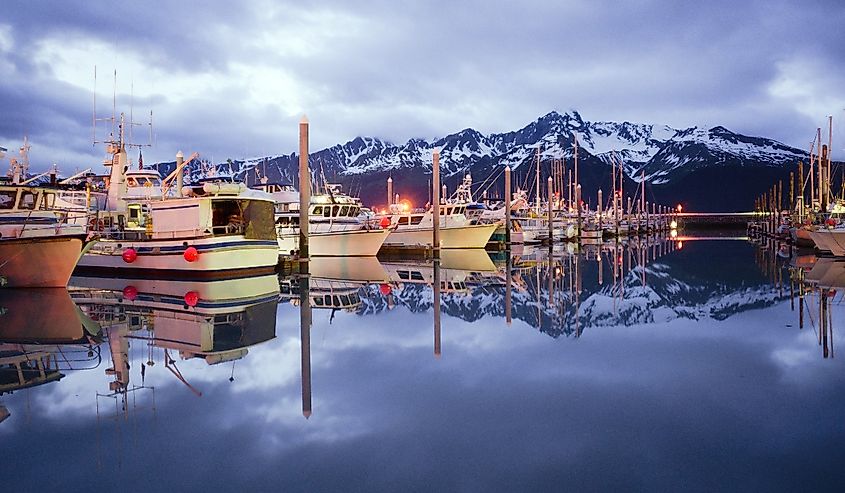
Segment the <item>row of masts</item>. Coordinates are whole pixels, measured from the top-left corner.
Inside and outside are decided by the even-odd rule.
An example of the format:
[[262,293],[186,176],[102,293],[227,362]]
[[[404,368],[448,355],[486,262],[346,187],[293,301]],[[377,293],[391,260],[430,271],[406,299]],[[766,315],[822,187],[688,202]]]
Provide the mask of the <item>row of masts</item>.
[[[772,234],[788,217],[798,224],[803,224],[807,221],[814,222],[826,219],[837,199],[833,192],[832,155],[832,116],[828,116],[828,144],[822,144],[822,128],[818,128],[815,136],[809,147],[809,168],[807,169],[803,160],[798,162],[796,171],[790,172],[788,186],[788,194],[784,196],[784,181],[780,180],[772,185],[764,192],[754,199],[755,222],[763,234]],[[841,180],[839,200],[845,200],[845,180]]]

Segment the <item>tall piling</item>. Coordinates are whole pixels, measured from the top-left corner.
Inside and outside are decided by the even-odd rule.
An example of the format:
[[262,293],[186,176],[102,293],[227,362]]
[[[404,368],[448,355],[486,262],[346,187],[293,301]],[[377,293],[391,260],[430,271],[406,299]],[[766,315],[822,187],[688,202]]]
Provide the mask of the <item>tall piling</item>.
[[309,123],[307,117],[303,116],[299,125],[299,190],[300,199],[299,216],[300,235],[299,242],[299,254],[300,266],[307,265],[302,262],[308,262],[309,252],[309,237],[310,231],[309,216],[309,212],[311,193],[311,181],[309,163]]

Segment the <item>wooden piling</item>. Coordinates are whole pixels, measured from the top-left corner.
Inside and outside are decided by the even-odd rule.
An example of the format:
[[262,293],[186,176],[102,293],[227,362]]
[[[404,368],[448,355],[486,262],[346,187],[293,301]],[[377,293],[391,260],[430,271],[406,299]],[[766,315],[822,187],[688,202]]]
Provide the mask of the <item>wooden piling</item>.
[[433,153],[432,175],[433,201],[432,205],[433,211],[433,241],[432,245],[434,258],[439,260],[440,232],[440,179],[439,160],[440,154],[438,149],[435,149]]
[[301,265],[307,269],[307,263],[309,255],[309,236],[310,232],[309,215],[309,210],[311,194],[311,182],[309,164],[309,123],[307,117],[303,116],[299,125],[299,189],[300,196],[299,219],[300,234],[299,243],[299,258],[301,261]]

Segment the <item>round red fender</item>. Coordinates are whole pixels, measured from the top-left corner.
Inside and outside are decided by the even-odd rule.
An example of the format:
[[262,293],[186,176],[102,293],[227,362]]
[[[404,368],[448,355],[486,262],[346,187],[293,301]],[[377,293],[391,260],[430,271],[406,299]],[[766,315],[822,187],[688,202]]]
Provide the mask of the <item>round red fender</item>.
[[136,260],[138,255],[136,250],[130,247],[123,250],[122,254],[122,258],[124,262],[128,263],[132,263]]
[[185,304],[191,307],[195,307],[199,300],[199,294],[195,291],[188,291],[184,296]]
[[186,248],[183,254],[184,259],[189,262],[195,262],[199,256],[199,252],[194,246],[190,246]]
[[385,283],[381,283],[379,287],[379,290],[382,295],[387,296],[392,293],[392,289],[390,285]]
[[124,298],[130,301],[134,301],[137,298],[138,292],[137,288],[131,285],[127,285],[122,291]]

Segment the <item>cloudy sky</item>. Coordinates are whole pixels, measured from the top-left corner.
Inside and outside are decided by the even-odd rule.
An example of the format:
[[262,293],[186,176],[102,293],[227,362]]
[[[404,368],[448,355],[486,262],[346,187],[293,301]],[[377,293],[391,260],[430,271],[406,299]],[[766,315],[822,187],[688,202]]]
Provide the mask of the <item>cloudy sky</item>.
[[[188,2],[122,2],[57,0],[36,2],[7,0],[0,23],[0,145],[14,151],[28,134],[36,169],[57,161],[64,173],[97,164],[104,152],[91,144],[94,71],[97,66],[97,117],[111,117],[115,70],[118,109],[145,123],[154,112],[154,147],[145,150],[145,161],[171,159],[178,149],[217,160],[294,152],[298,122],[303,113],[311,119],[312,150],[365,135],[401,142],[413,137],[433,138],[471,127],[487,133],[517,129],[551,110],[579,110],[585,119],[663,123],[678,127],[723,125],[739,133],[769,137],[806,149],[816,130],[833,114],[835,127],[845,121],[845,6],[839,1],[790,2],[782,0],[693,2],[663,1],[498,1],[360,2],[206,1],[199,7]],[[845,126],[834,129],[834,151],[845,158]],[[134,127],[134,141],[148,144],[148,127]],[[101,122],[97,137],[106,136],[106,124]]]

